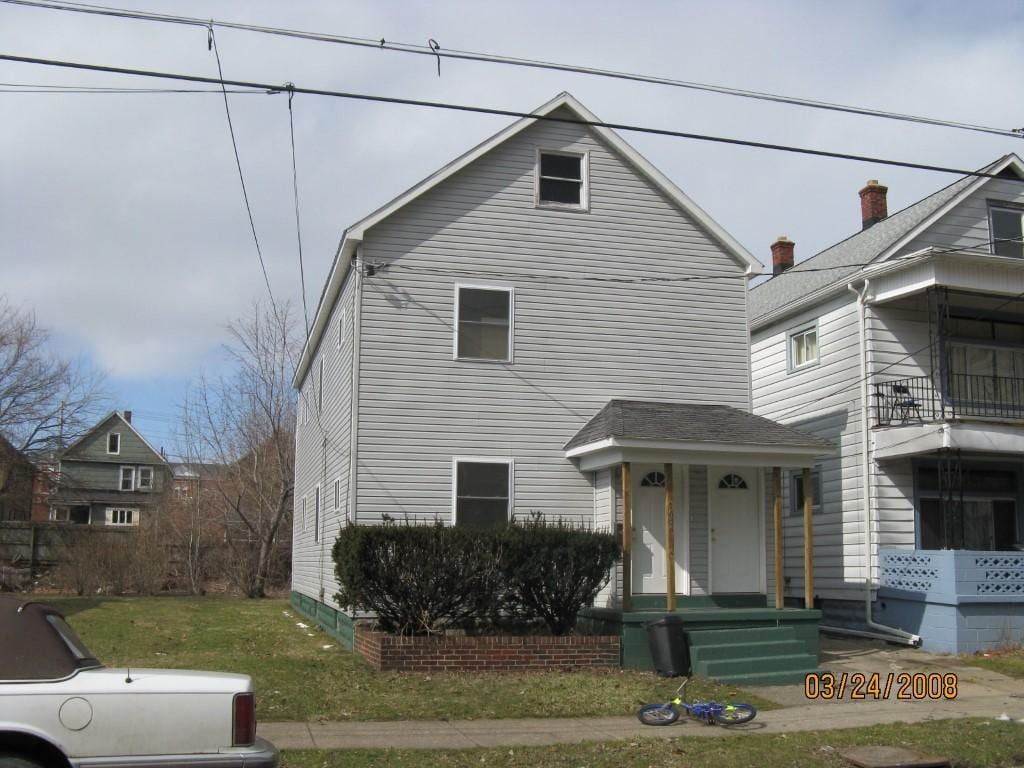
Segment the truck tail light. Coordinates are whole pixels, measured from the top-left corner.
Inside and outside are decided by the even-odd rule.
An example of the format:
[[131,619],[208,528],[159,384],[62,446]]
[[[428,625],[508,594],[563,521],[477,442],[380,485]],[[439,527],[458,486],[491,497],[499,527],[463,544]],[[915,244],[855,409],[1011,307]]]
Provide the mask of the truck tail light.
[[241,746],[254,744],[255,739],[256,723],[254,693],[236,693],[233,703],[233,746]]

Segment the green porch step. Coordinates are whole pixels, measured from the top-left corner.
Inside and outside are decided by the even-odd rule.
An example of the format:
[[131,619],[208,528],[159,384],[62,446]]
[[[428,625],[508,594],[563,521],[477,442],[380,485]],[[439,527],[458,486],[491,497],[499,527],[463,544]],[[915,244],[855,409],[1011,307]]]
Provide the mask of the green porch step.
[[800,683],[806,674],[817,669],[818,659],[816,643],[811,644],[792,626],[782,626],[700,630],[689,633],[691,663],[693,674],[739,685],[766,685]]

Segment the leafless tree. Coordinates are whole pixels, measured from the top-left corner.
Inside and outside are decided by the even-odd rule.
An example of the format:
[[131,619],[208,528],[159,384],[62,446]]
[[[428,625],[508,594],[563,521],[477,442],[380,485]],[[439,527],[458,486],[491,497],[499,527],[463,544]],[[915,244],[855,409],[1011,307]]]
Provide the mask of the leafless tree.
[[16,448],[29,455],[37,455],[60,447],[59,442],[71,442],[89,429],[109,402],[102,375],[79,362],[63,359],[51,352],[49,332],[38,325],[34,313],[14,307],[0,295],[0,431]]
[[270,579],[281,571],[290,551],[291,516],[294,481],[294,442],[295,402],[290,385],[298,344],[288,305],[266,308],[255,304],[249,315],[229,324],[230,341],[225,347],[231,372],[215,378],[202,377],[191,390],[184,407],[184,431],[194,443],[189,452],[217,465],[202,478],[207,508],[216,511],[223,523],[224,535],[230,556],[227,560],[227,576],[249,597],[264,597]]

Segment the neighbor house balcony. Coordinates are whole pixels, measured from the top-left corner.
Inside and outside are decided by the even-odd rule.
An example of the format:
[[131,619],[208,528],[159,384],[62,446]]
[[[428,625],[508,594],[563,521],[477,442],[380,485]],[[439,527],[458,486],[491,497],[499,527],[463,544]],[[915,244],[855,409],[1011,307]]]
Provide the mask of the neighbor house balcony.
[[894,380],[874,384],[875,426],[882,427],[970,418],[1024,420],[1024,379],[999,376],[967,374],[947,374],[944,392],[937,388],[932,377],[922,376]]

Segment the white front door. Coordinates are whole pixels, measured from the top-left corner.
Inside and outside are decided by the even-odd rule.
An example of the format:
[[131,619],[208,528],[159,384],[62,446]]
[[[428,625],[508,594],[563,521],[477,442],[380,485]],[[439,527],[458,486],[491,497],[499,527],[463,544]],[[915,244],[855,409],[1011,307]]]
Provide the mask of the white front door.
[[763,567],[762,527],[759,513],[757,473],[753,468],[736,468],[709,467],[709,511],[708,516],[711,556],[711,589],[714,594],[762,592],[761,578]]
[[[631,468],[632,484],[633,532],[631,566],[633,594],[665,594],[667,590],[665,539],[665,484],[664,465],[633,464]],[[676,569],[675,582],[677,594],[684,594],[687,590],[684,572],[686,531],[682,471],[677,466],[674,478],[674,529]]]

